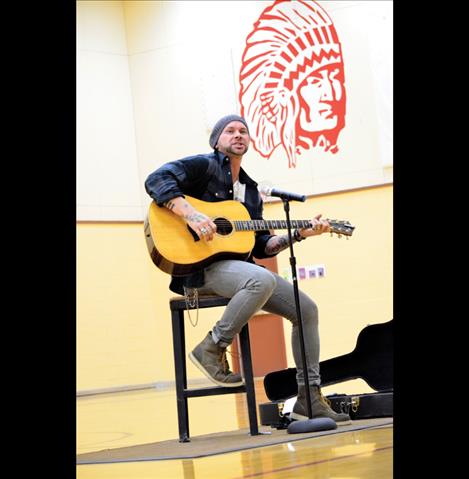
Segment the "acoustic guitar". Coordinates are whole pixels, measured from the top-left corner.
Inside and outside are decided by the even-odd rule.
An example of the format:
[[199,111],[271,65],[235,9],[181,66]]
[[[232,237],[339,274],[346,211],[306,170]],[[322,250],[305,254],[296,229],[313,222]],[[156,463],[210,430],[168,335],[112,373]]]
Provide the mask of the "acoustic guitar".
[[[145,237],[149,253],[154,264],[163,271],[174,276],[183,276],[191,274],[204,268],[215,261],[225,259],[234,259],[247,260],[254,246],[255,240],[255,231],[275,229],[287,229],[286,220],[251,220],[248,210],[240,202],[233,200],[228,200],[216,202],[207,202],[185,195],[186,200],[199,211],[210,217],[217,227],[217,231],[212,241],[201,241],[195,232],[188,226],[184,220],[164,207],[159,207],[155,201],[151,202],[144,224]],[[332,233],[348,237],[352,235],[354,228],[348,221],[328,220]],[[310,220],[290,220],[292,228],[307,228],[311,226]]]

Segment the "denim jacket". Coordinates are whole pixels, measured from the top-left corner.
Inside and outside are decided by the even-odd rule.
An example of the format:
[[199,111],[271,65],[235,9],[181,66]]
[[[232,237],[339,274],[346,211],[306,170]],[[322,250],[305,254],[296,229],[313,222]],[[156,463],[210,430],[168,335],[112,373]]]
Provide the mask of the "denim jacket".
[[[233,185],[229,158],[216,150],[211,153],[192,156],[166,163],[149,175],[145,182],[145,189],[160,207],[173,198],[180,196],[188,195],[203,201],[214,202],[233,199]],[[263,203],[257,188],[257,183],[248,176],[241,167],[239,175],[239,181],[246,185],[244,205],[250,214],[251,219],[262,219]],[[204,285],[204,270],[183,277],[172,277],[169,287],[174,293],[183,294],[183,286],[190,288],[197,288]],[[247,261],[253,263],[253,257],[264,258],[275,256],[265,254],[265,247],[267,242],[272,236],[268,230],[255,232],[255,245]]]

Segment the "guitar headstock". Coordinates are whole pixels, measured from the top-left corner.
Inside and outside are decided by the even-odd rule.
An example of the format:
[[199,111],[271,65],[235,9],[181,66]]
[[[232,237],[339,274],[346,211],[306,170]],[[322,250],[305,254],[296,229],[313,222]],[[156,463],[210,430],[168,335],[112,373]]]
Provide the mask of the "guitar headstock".
[[340,237],[343,235],[347,237],[352,236],[353,232],[355,228],[349,221],[343,220],[333,220],[327,219],[330,226],[330,231],[331,235],[336,234]]

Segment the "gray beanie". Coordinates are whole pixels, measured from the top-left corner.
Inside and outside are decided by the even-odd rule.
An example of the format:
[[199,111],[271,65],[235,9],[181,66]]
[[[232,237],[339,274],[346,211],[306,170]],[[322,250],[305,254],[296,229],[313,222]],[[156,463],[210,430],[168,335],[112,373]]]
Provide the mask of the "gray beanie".
[[240,116],[235,114],[231,114],[223,117],[219,120],[217,122],[214,126],[209,139],[209,144],[213,149],[217,143],[220,136],[227,124],[233,121],[237,121],[241,122],[245,125],[249,133],[249,129],[245,119]]

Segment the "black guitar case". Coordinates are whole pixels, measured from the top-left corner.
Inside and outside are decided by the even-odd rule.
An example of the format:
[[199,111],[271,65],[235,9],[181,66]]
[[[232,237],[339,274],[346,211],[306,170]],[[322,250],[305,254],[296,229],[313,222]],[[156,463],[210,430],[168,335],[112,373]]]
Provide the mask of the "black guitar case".
[[[383,323],[368,325],[359,333],[355,349],[350,353],[320,362],[321,386],[327,386],[354,379],[361,378],[377,392],[372,393],[353,395],[334,395],[326,396],[331,403],[331,407],[338,412],[348,412],[352,419],[393,416],[393,320]],[[297,395],[296,368],[287,369],[268,373],[264,378],[264,387],[268,398],[274,403],[280,403],[289,398]],[[272,419],[272,406],[267,406],[260,405],[261,419],[269,408],[268,416]]]

